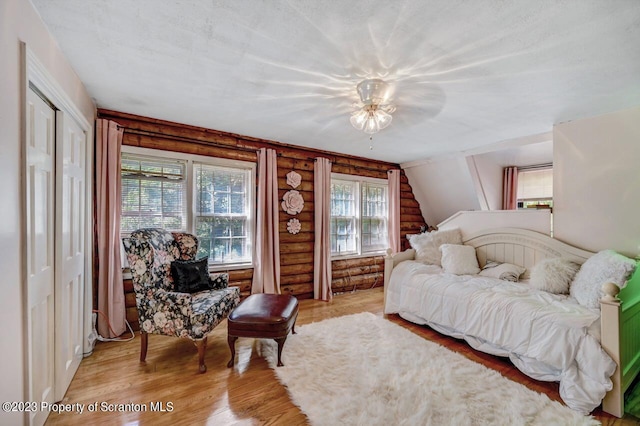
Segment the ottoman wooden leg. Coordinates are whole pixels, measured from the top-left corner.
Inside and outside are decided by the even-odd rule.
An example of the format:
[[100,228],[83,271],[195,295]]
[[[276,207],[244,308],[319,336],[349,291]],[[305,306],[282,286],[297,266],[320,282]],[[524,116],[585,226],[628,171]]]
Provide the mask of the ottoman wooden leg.
[[237,339],[237,337],[229,335],[228,338],[228,342],[231,353],[231,358],[227,365],[228,368],[232,368],[234,366],[235,354],[235,343]]
[[278,346],[278,360],[277,367],[282,366],[284,365],[281,360],[281,355],[284,344],[286,340],[286,335],[284,338],[274,339],[277,342]]

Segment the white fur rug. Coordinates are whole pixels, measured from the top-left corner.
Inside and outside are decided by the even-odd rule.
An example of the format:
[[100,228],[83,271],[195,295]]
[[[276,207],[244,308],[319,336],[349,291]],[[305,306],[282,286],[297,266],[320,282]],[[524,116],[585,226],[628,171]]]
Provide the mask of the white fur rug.
[[586,425],[600,424],[595,419],[583,416],[567,407],[504,377],[500,374],[430,341],[426,340],[391,322],[370,313],[362,313],[327,320],[298,327],[296,335],[290,335],[285,344],[282,357],[284,367],[276,367],[276,343],[272,340],[261,340],[259,347],[280,380],[287,388],[292,400],[309,419],[312,425]]

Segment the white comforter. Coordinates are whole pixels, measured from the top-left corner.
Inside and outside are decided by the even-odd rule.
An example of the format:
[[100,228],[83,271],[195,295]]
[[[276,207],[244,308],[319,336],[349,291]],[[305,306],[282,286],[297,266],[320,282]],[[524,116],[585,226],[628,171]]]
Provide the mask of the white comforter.
[[441,333],[464,339],[474,348],[494,355],[507,356],[524,373],[539,380],[560,382],[560,395],[568,406],[583,413],[589,413],[600,404],[606,392],[612,388],[611,376],[617,366],[600,346],[598,334],[592,330],[599,329],[599,311],[584,308],[571,298],[530,289],[527,285],[472,275],[460,276],[444,273],[440,267],[426,265],[413,261],[405,261],[397,265],[393,270],[387,290],[385,313],[398,313],[406,319],[422,324],[427,324]]

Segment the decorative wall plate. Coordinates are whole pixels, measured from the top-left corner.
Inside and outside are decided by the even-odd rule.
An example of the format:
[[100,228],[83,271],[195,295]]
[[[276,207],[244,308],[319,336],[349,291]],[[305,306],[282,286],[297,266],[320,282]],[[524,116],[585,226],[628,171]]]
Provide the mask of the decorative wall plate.
[[292,170],[286,176],[287,179],[286,182],[290,187],[296,188],[300,185],[301,181],[301,175],[296,172]]
[[302,211],[304,205],[304,201],[302,195],[296,190],[290,190],[284,194],[283,199],[281,205],[284,211],[290,214],[294,215]]
[[301,225],[298,219],[294,218],[293,218],[288,221],[287,225],[287,229],[290,234],[295,234],[299,233],[301,229]]

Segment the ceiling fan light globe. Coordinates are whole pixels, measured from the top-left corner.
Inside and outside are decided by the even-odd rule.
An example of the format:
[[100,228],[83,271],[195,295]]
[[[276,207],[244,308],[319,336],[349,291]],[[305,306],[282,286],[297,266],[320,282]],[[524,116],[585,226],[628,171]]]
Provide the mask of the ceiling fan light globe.
[[387,127],[391,124],[392,120],[392,116],[389,114],[381,110],[377,110],[374,115],[376,121],[379,128],[379,129],[383,129]]
[[350,120],[351,123],[356,129],[361,130],[364,128],[368,115],[365,111],[361,110],[355,112],[351,115]]
[[373,134],[379,131],[380,129],[378,123],[373,116],[370,116],[366,121],[366,122],[363,129],[362,129],[365,133],[369,134]]

